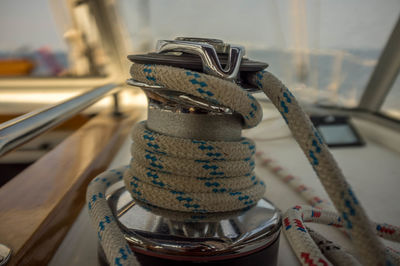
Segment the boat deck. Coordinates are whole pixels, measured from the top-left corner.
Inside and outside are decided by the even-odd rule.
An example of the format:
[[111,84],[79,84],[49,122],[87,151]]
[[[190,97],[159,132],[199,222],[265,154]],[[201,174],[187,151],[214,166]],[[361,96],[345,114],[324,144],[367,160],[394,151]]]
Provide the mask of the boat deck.
[[[360,119],[352,119],[367,144],[363,147],[339,148],[331,149],[353,189],[366,210],[370,218],[375,221],[398,225],[400,220],[400,191],[400,137],[398,133],[377,125],[372,122]],[[264,120],[258,127],[244,132],[245,136],[255,139],[257,144],[257,150],[264,152],[293,174],[302,178],[305,184],[315,190],[322,198],[327,199],[327,196],[312,168],[288,130],[285,123],[277,111],[268,104],[264,105]],[[97,236],[90,223],[86,208],[84,208],[51,261],[49,266],[76,265],[98,265],[97,258]],[[304,199],[293,191],[270,171],[258,164],[256,168],[256,174],[267,183],[266,197],[283,211],[298,204],[307,204]],[[308,224],[329,239],[351,250],[351,243],[344,235],[336,229],[321,225]],[[284,235],[281,234],[278,265],[294,265],[299,264]],[[110,168],[129,163],[130,158],[130,140],[126,139],[125,143],[111,164]],[[395,249],[400,251],[400,245],[385,240],[385,243]]]

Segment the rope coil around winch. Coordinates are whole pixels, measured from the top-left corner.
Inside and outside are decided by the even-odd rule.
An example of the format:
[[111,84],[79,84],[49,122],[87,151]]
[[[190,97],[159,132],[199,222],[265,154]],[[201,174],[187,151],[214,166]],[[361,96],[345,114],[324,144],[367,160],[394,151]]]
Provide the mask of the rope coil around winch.
[[[263,71],[250,75],[249,82],[263,91],[270,99],[282,115],[300,146],[310,162],[335,206],[353,240],[359,256],[365,265],[382,265],[390,262],[391,257],[386,257],[384,247],[374,233],[370,222],[350,186],[346,181],[339,167],[316,130],[291,93],[278,79],[268,72]],[[192,200],[186,201],[177,199],[183,196],[176,193],[174,201],[164,197],[172,191],[179,191],[171,185],[180,181],[183,177],[168,179],[183,167],[186,169],[185,174],[190,174],[189,167],[179,163],[179,167],[165,163],[178,163],[181,159],[203,160],[204,151],[207,157],[207,151],[193,150],[174,161],[162,154],[157,153],[154,145],[163,146],[166,152],[173,158],[180,155],[180,148],[192,141],[192,144],[208,145],[207,140],[202,143],[195,143],[191,140],[175,138],[176,144],[170,146],[168,140],[162,141],[163,136],[144,128],[142,123],[142,129],[133,132],[133,139],[139,143],[133,147],[133,160],[124,176],[126,186],[134,198],[160,206],[176,210],[182,210],[181,204],[188,203],[192,204],[196,193],[203,193],[193,189],[184,193],[194,193]],[[196,96],[215,104],[219,104],[227,107],[242,115],[245,129],[258,125],[262,117],[261,109],[257,101],[248,93],[235,84],[209,75],[167,66],[134,64],[131,69],[131,74],[136,80],[151,85],[160,85],[167,88]],[[98,228],[99,238],[110,263],[114,265],[130,264],[135,263],[135,258],[126,249],[127,245],[120,232],[114,236],[109,236],[111,227],[113,232],[118,228],[105,199],[104,194],[108,184],[113,183],[109,180],[101,181],[95,179],[89,187],[87,195],[89,209],[94,225]],[[331,264],[313,241],[308,241],[307,230],[295,230],[303,225],[295,220],[287,220],[293,229],[293,233],[287,235],[302,243],[295,247],[295,253],[301,262],[308,265],[310,262]],[[214,198],[205,198],[201,207],[184,207],[190,211],[197,210],[204,212],[220,211],[210,206],[219,204],[219,193],[204,192]],[[242,176],[244,181],[253,170],[251,158],[240,173],[234,177]],[[233,166],[220,159],[226,159],[224,154],[222,158],[208,160],[214,164],[225,164],[223,169],[227,171]],[[165,195],[161,196],[153,196],[163,188],[153,182],[158,182],[162,179],[168,189],[162,190]],[[217,169],[205,169],[200,166],[201,174],[208,178],[217,178],[209,174]],[[160,162],[165,162],[161,166],[169,167],[167,172],[157,166],[149,167],[153,161],[155,166]],[[140,131],[146,130],[149,138],[154,137],[155,142],[149,142]],[[151,177],[146,180],[148,168],[152,170],[151,175],[157,174],[158,178]],[[254,200],[262,196],[260,191],[254,192]],[[259,182],[249,188],[263,187]],[[243,205],[238,204],[231,208],[243,208]],[[242,157],[232,153],[235,160]],[[226,189],[230,191],[237,191],[236,187]],[[195,178],[194,184],[198,185],[200,180]],[[233,143],[220,142],[228,146]],[[214,204],[203,204],[209,200]],[[231,202],[239,200],[232,197]],[[186,186],[177,185],[180,189]],[[188,186],[195,187],[188,182]]]
[[133,142],[131,151],[133,158],[129,168],[124,175],[125,185],[135,198],[152,205],[171,210],[202,213],[231,211],[245,208],[255,204],[265,193],[264,183],[256,178],[254,171],[254,162],[255,146],[252,141],[244,138],[236,142],[206,141],[177,138],[168,136],[146,129],[144,121],[135,126],[132,133]]

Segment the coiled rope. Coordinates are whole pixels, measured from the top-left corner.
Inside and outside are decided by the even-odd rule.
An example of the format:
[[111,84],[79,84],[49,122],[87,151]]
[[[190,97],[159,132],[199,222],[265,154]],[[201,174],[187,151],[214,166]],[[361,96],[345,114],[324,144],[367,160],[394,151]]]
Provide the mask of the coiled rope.
[[[140,124],[133,130],[133,138],[136,142],[132,148],[133,159],[123,177],[121,173],[108,178],[101,176],[93,180],[88,188],[87,197],[89,212],[108,260],[113,265],[130,265],[138,263],[129,248],[105,199],[106,188],[123,178],[127,188],[135,199],[163,208],[188,212],[215,212],[241,209],[253,205],[264,193],[264,185],[253,175],[254,163],[254,143],[247,139],[242,139],[237,142],[213,142],[201,140],[192,140],[168,137],[146,129],[145,124]],[[269,98],[280,112],[321,181],[337,210],[355,245],[358,254],[364,265],[380,265],[392,263],[392,256],[385,256],[385,248],[377,237],[365,212],[328,149],[293,95],[276,77],[264,70],[250,76],[248,82],[261,89]],[[131,69],[131,74],[136,80],[151,85],[160,85],[172,90],[187,93],[230,108],[242,116],[245,128],[255,127],[262,119],[262,112],[257,100],[234,83],[201,73],[167,66],[134,64]],[[305,265],[313,265],[319,263],[326,265],[331,264],[308,234],[307,229],[294,218],[288,218],[293,230],[288,236],[299,244],[294,245],[297,257]]]
[[254,205],[265,193],[264,183],[256,178],[254,171],[254,160],[255,146],[252,141],[244,138],[236,142],[206,141],[177,138],[164,135],[146,129],[145,123],[139,123],[134,128],[132,134],[133,143],[131,151],[133,158],[129,168],[125,173],[124,180],[127,188],[135,198],[148,204],[171,210],[187,212],[198,212],[203,213],[232,211],[245,208]]

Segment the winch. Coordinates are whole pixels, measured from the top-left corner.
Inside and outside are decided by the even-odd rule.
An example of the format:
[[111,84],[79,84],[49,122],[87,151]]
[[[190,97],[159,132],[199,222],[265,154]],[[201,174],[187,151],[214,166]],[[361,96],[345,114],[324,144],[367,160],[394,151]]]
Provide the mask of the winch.
[[396,253],[384,247],[375,234],[390,239],[400,239],[397,227],[388,224],[394,234],[382,234],[382,224],[372,227],[366,213],[321,136],[288,88],[276,77],[264,69],[267,65],[243,58],[244,49],[212,39],[180,38],[173,41],[159,41],[157,54],[130,56],[134,63],[130,70],[132,78],[127,83],[143,88],[149,99],[148,120],[136,124],[132,131],[132,159],[128,166],[106,172],[94,179],[88,187],[87,198],[89,213],[101,244],[100,254],[107,255],[102,261],[115,265],[184,265],[198,263],[225,265],[275,265],[281,224],[281,215],[274,205],[264,198],[265,184],[255,174],[255,142],[240,135],[242,129],[254,127],[262,120],[262,108],[251,92],[259,89],[268,97],[280,113],[322,184],[337,211],[311,206],[297,205],[287,210],[283,216],[284,225],[283,230],[299,261],[306,265],[314,263],[325,265],[358,265],[358,261],[350,254],[307,227],[304,223],[313,222],[344,228],[352,239],[360,261],[367,265],[398,264],[400,260]]
[[[157,202],[149,202],[139,196],[132,198],[132,191],[121,183],[117,183],[108,190],[106,198],[110,207],[127,242],[141,265],[185,265],[197,263],[217,265],[275,265],[277,260],[281,222],[281,214],[273,204],[266,199],[262,198],[236,210],[207,212],[195,209],[187,212],[156,206]],[[143,124],[144,130],[150,130],[155,133],[174,138],[183,138],[194,142],[210,141],[214,143],[225,142],[225,143],[242,141],[241,131],[245,124],[242,116],[227,106],[207,97],[199,97],[155,83],[150,85],[133,78],[127,81],[129,85],[141,87],[149,99],[147,123]],[[199,38],[177,38],[173,40],[158,41],[156,53],[127,56],[132,62],[145,65],[165,65],[208,74],[240,85],[247,92],[256,93],[259,89],[247,83],[247,75],[264,69],[269,65],[244,58],[245,51],[243,47],[226,44],[220,40]],[[200,173],[198,179],[204,178],[199,184],[214,185],[223,192],[220,186],[208,180],[219,180],[211,177],[202,177]],[[104,174],[103,178],[112,175],[122,178],[125,168],[121,168]],[[108,262],[100,246],[99,252],[102,263]],[[258,183],[253,176],[248,176],[249,182]],[[200,93],[203,87],[200,81],[198,85]],[[176,191],[175,198],[179,198],[181,192]],[[198,82],[193,75],[192,83]],[[132,150],[133,161],[136,155]],[[153,171],[147,175],[156,175]],[[232,190],[231,194],[240,193]],[[147,79],[152,80],[150,75]]]

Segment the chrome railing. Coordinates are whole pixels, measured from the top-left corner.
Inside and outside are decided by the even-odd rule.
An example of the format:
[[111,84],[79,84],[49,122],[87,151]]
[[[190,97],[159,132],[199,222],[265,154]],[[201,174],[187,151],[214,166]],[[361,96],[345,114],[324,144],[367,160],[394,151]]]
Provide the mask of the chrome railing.
[[87,92],[52,106],[33,111],[8,121],[0,124],[0,156],[1,156],[25,143],[42,133],[54,127],[93,104],[107,95],[114,94],[115,107],[118,107],[117,97],[116,94],[120,89],[117,84],[108,84],[103,86],[97,87]]

